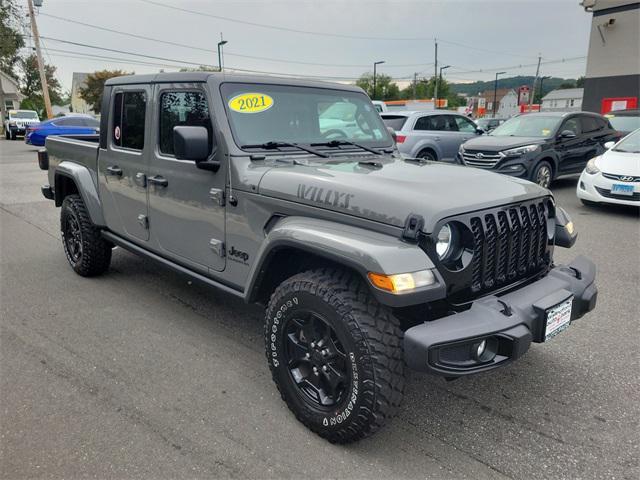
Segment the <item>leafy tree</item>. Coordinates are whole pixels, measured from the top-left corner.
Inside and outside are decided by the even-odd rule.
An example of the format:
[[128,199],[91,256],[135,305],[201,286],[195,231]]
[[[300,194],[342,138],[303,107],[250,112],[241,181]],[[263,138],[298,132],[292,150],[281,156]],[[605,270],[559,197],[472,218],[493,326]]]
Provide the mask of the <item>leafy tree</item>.
[[576,88],[576,82],[572,80],[568,81],[566,81],[561,84],[556,88],[560,89],[569,89]]
[[356,82],[356,85],[363,89],[372,99],[381,100],[396,100],[400,98],[400,88],[392,80],[390,76],[383,74],[376,74],[376,91],[374,96],[373,81],[373,73],[367,72],[360,77]]
[[100,112],[102,96],[105,82],[109,79],[115,77],[134,74],[131,72],[127,72],[120,70],[103,70],[101,71],[97,71],[87,76],[85,86],[79,88],[79,95],[91,108],[95,113]]
[[16,0],[0,0],[0,69],[15,77],[16,73],[15,68],[18,64],[19,60],[19,51],[25,45],[23,37],[19,30],[22,22],[20,12]]
[[[21,103],[21,108],[26,108],[36,110],[43,116],[45,109],[42,87],[39,74],[37,59],[36,55],[33,54],[19,60],[20,69],[22,73],[21,84],[21,93],[26,97]],[[45,64],[44,68],[48,85],[50,100],[53,105],[59,105],[64,104],[65,98],[63,98],[64,93],[61,85],[55,75],[56,71],[56,67]]]
[[[440,99],[447,98],[449,108],[455,108],[459,106],[466,105],[466,100],[453,91],[449,82],[445,78],[441,79],[438,79],[438,98]],[[415,91],[415,99],[430,99],[434,97],[435,89],[435,76],[428,79],[423,79],[416,82]],[[414,88],[413,84],[411,84],[401,91],[401,97],[404,99],[414,99]]]
[[585,76],[580,76],[576,81],[576,87],[579,88],[584,88]]

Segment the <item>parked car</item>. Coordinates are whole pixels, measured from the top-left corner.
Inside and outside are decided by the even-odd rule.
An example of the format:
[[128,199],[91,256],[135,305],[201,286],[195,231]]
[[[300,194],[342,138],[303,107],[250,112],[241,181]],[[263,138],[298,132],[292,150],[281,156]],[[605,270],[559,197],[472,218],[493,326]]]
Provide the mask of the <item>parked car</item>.
[[616,143],[610,142],[605,145],[608,149],[601,155],[593,158],[589,161],[580,177],[577,188],[577,197],[586,205],[597,203],[607,203],[640,206],[640,128],[639,128]]
[[376,100],[372,100],[372,102],[377,111],[381,113],[384,112],[388,111],[388,108],[385,102]]
[[469,141],[461,145],[458,158],[467,166],[488,169],[501,173],[531,180],[546,188],[550,186],[553,180],[562,175],[580,173],[589,159],[603,152],[605,143],[619,138],[619,134],[615,131],[607,119],[598,114],[583,112],[543,112],[521,115],[510,119],[487,135]]
[[[247,302],[265,304],[264,343],[268,366],[282,398],[303,424],[331,442],[348,443],[375,433],[398,410],[404,393],[405,366],[451,379],[501,368],[521,357],[533,344],[552,341],[596,305],[595,264],[583,255],[564,266],[554,261],[555,247],[571,247],[576,239],[573,223],[548,190],[515,179],[457,165],[406,160],[396,152],[391,136],[364,91],[354,86],[264,76],[189,72],[111,78],[104,85],[100,135],[95,143],[58,136],[47,138],[46,150],[37,153],[41,168],[48,169],[48,183],[41,193],[60,207],[62,246],[72,269],[81,276],[96,276],[108,271],[114,245],[124,248]],[[360,135],[330,141],[318,128],[319,118],[329,105],[354,104]],[[43,268],[58,268],[59,262],[43,262]],[[59,283],[60,294],[68,291],[67,282]],[[492,377],[497,389],[505,376]],[[350,122],[350,111],[343,109],[345,122]],[[562,354],[561,344],[548,351]]]
[[616,129],[622,136],[626,135],[639,128],[640,128],[640,109],[627,109],[625,110],[613,111],[605,115],[615,130]]
[[480,118],[475,120],[476,125],[482,130],[487,133],[493,130],[503,123],[508,119],[504,118],[488,118]]
[[7,140],[15,140],[18,135],[25,135],[26,127],[32,125],[38,124],[40,121],[39,117],[36,111],[30,110],[9,110],[4,121],[5,136]]
[[437,161],[446,161],[455,162],[458,149],[462,143],[481,134],[476,124],[465,116],[451,111],[441,110],[431,111],[413,111],[391,112],[382,113],[381,116],[386,125],[395,131],[397,147],[401,153],[409,157]]
[[27,126],[25,136],[25,143],[37,146],[44,146],[47,136],[52,135],[87,135],[99,133],[99,122],[94,118],[88,116],[82,115],[73,116],[69,115],[48,120],[35,125]]

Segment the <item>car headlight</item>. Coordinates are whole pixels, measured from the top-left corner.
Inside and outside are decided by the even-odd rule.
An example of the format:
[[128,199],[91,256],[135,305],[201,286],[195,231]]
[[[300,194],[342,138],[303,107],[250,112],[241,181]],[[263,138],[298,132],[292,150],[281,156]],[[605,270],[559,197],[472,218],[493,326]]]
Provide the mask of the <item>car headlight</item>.
[[438,233],[436,243],[436,252],[441,260],[445,258],[450,253],[452,244],[452,231],[451,227],[447,224],[445,224]]
[[503,154],[507,156],[518,156],[538,150],[540,146],[536,144],[531,144],[533,145],[528,145],[514,148],[502,151]]
[[408,293],[422,287],[430,286],[436,283],[435,276],[431,270],[422,270],[420,271],[388,275],[372,272],[368,272],[368,277],[371,283],[376,287],[394,294],[399,294]]
[[586,174],[594,175],[600,172],[600,170],[596,165],[596,159],[599,157],[594,157],[587,162],[585,169]]

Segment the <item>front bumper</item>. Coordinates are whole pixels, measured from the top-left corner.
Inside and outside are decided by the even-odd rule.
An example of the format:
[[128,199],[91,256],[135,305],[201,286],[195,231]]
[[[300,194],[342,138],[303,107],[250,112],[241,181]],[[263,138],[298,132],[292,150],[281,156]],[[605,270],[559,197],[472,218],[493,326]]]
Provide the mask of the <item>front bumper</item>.
[[[409,367],[416,370],[453,378],[491,370],[507,364],[522,356],[529,348],[532,342],[540,343],[544,341],[546,311],[573,296],[571,321],[578,319],[596,307],[597,289],[594,282],[596,269],[592,261],[582,255],[566,266],[555,266],[545,277],[526,286],[501,296],[488,296],[473,302],[470,309],[411,328],[404,333],[404,356]],[[489,360],[473,360],[472,347],[485,339],[494,345],[496,355]]]
[[[622,182],[613,180],[606,178],[600,173],[593,175],[588,174],[583,170],[576,188],[576,193],[578,198],[584,200],[599,203],[603,203],[633,206],[640,206],[640,183],[636,182]],[[611,189],[614,183],[620,184],[623,183],[634,186],[634,194],[630,196],[611,194]]]

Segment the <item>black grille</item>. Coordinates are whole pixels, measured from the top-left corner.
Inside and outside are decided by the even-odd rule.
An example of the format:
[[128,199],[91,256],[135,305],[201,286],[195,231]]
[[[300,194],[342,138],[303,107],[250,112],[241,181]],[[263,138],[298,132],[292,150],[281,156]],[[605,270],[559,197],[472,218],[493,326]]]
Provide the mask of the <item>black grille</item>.
[[470,221],[474,238],[474,250],[471,291],[475,293],[497,288],[534,273],[547,265],[549,260],[546,255],[547,239],[547,226],[544,204],[534,204],[511,207],[504,211],[493,212],[480,216],[471,217]]
[[599,194],[604,197],[609,198],[621,200],[634,201],[640,201],[640,192],[635,192],[631,195],[627,195],[613,194],[610,190],[601,188],[599,187],[595,187]]

